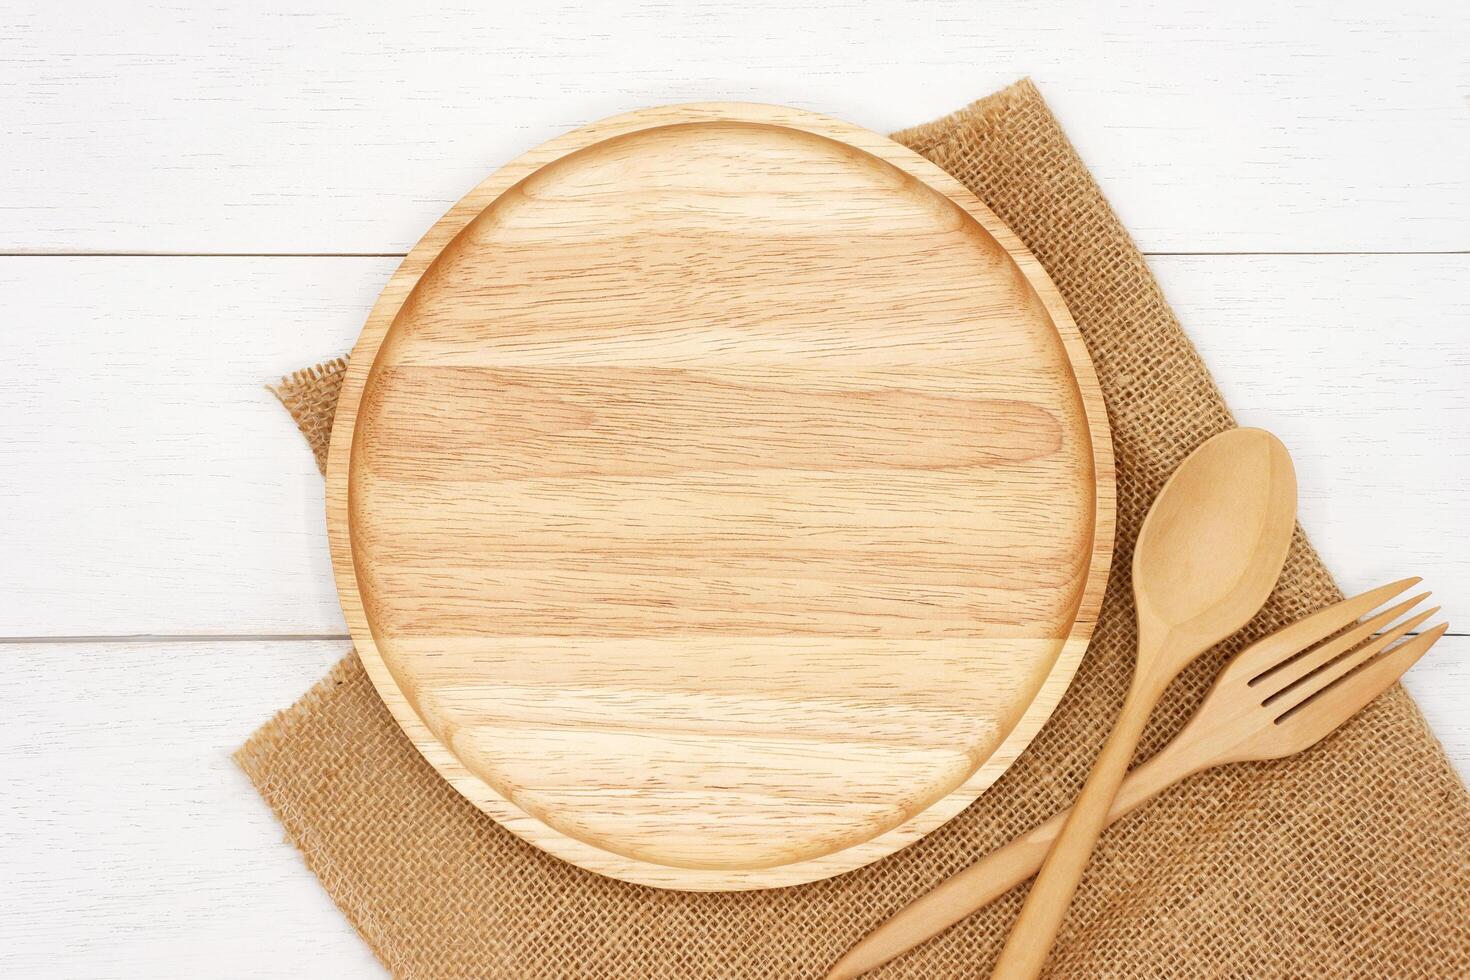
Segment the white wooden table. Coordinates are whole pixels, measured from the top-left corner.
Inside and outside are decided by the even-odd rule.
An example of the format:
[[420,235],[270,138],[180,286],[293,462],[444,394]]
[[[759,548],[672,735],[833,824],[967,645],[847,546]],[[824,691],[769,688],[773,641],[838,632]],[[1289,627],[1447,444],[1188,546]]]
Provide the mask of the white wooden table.
[[1131,230],[1241,419],[1279,432],[1299,461],[1303,522],[1347,590],[1421,573],[1458,629],[1408,680],[1462,774],[1470,771],[1470,210],[1470,8],[1459,2],[1340,3],[1305,13],[1277,0],[1217,5],[951,2],[651,0],[480,5],[439,12],[407,6],[144,2],[80,5],[3,0],[0,10],[0,663],[0,970],[13,976],[376,976],[382,971],[307,871],[228,754],[262,721],[301,693],[348,648],[328,569],[320,480],[303,445],[262,384],[347,347],[398,257],[449,203],[505,159],[563,130],[628,108],[693,99],[770,100],[828,112],[881,131],[928,119],[1031,73]]

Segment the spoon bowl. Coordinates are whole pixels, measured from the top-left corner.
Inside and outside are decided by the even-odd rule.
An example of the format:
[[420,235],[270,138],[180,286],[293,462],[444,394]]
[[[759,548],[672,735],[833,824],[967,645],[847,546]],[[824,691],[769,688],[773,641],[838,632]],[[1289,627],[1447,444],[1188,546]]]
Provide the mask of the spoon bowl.
[[1274,435],[1256,427],[1230,430],[1203,443],[1167,481],[1142,524],[1133,558],[1133,583],[1141,640],[1136,677],[1166,685],[1199,653],[1240,629],[1254,616],[1274,588],[1289,548],[1295,521],[1297,490],[1293,464],[1285,447]]

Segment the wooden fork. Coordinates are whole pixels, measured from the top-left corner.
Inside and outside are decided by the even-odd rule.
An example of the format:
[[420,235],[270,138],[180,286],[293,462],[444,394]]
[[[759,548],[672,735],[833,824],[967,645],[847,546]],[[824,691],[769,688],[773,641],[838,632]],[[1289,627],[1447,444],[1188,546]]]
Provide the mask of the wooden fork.
[[[1421,580],[1414,577],[1386,585],[1320,611],[1261,640],[1241,652],[1223,670],[1193,718],[1167,746],[1127,775],[1106,818],[1109,825],[1190,775],[1226,763],[1280,758],[1302,751],[1332,732],[1388,688],[1438,640],[1448,627],[1444,623],[1387,649],[1439,610],[1436,606],[1389,627],[1429,595],[1424,593],[1371,616],[1361,618]],[[827,975],[827,980],[846,980],[873,969],[933,937],[1035,874],[1069,815],[1067,810],[956,874],[897,913],[848,952]]]

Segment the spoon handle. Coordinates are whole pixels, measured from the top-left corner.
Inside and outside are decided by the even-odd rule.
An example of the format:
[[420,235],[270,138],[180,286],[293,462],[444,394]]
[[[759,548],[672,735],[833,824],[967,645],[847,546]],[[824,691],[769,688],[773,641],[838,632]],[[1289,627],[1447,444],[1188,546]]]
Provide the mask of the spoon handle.
[[[922,895],[888,919],[845,954],[830,970],[824,980],[849,980],[874,969],[933,938],[1035,875],[1071,812],[1064,809],[1041,824],[981,858]],[[1213,763],[1197,761],[1196,744],[1177,739],[1128,773],[1108,814],[1109,825],[1148,802],[1151,798]]]
[[1082,791],[1038,875],[993,972],[991,980],[1032,980],[1040,973],[1102,830],[1158,694],[1135,683]]

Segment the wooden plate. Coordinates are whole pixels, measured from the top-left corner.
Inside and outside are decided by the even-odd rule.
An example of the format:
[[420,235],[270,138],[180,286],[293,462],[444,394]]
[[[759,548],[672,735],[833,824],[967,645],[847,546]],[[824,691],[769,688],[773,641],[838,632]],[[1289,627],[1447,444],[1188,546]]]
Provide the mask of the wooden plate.
[[898,143],[830,118],[772,106],[709,103],[633,112],[560,137],[504,167],[457,204],[411,252],[381,295],[354,351],[335,420],[329,467],[328,518],[341,601],[364,664],[389,708],[425,757],[465,796],[521,837],[581,867],[650,886],[739,890],[801,883],[861,866],[914,841],[964,808],[1010,764],[1052,712],[1088,642],[1106,578],[1113,535],[1113,471],[1103,405],[1085,349],[1053,284],[1012,233],[954,179]]

